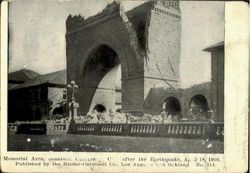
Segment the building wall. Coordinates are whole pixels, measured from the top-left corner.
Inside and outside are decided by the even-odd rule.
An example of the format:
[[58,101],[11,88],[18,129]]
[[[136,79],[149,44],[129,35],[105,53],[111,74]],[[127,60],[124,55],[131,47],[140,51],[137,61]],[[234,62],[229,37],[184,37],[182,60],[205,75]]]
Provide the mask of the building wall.
[[184,90],[182,99],[181,103],[183,108],[182,114],[187,117],[189,116],[189,111],[192,98],[198,95],[204,96],[206,100],[208,105],[208,110],[212,109],[211,89],[211,82],[205,82],[207,83],[198,84],[185,89]]
[[106,111],[110,111],[111,110],[114,112],[116,109],[116,104],[115,106],[116,98],[116,94],[115,90],[116,82],[116,78],[118,70],[119,65],[117,65],[105,75],[99,84],[97,89],[96,90],[91,103],[89,111],[92,111],[96,105],[100,104],[104,106],[106,109]]
[[180,76],[179,72],[180,58],[181,36],[181,14],[178,1],[173,2],[175,6],[168,4],[168,2],[157,1],[152,8],[149,15],[148,25],[147,32],[147,44],[148,52],[144,67],[145,71],[144,92],[144,97],[147,97],[147,94],[150,88],[160,80],[158,79],[150,79],[146,77],[170,79],[165,81],[169,84],[166,84],[167,87],[171,87],[171,86],[175,88],[179,87],[179,80]]
[[191,102],[194,97],[198,95],[199,95],[205,98],[207,102],[208,110],[212,109],[211,88],[211,82],[206,82],[208,83],[204,83],[198,84],[188,88],[182,89],[162,88],[164,87],[158,88],[151,88],[147,97],[145,101],[144,106],[145,113],[154,114],[152,115],[159,114],[160,114],[163,109],[163,103],[169,98],[174,98],[179,101],[180,107],[180,114],[179,114],[181,118],[185,118],[190,119],[189,111],[191,107]]
[[218,48],[220,49],[216,49],[211,53],[212,69],[212,93],[213,107],[218,118],[218,121],[223,121],[224,119],[224,49],[222,48]]
[[47,97],[50,104],[50,107],[48,108],[49,116],[52,117],[52,113],[55,108],[62,106],[63,103],[66,103],[67,99],[66,97],[67,95],[66,88],[52,87],[48,87],[48,93]]
[[49,87],[46,85],[39,85],[37,86],[17,89],[13,90],[9,90],[8,95],[8,122],[23,121],[32,121],[45,119],[49,119],[51,114],[54,109],[54,108],[59,107],[59,103],[63,101],[66,102],[66,97],[64,100],[63,95],[67,96],[67,94],[63,91],[67,91],[66,90],[65,88],[55,87]]
[[217,96],[218,102],[218,121],[224,121],[224,51],[222,50],[221,49],[218,53],[218,59],[219,63],[218,67],[220,70],[220,74],[218,76],[218,98]]
[[17,89],[8,91],[8,122],[21,121],[31,121],[35,120],[46,119],[48,115],[48,108],[47,91],[48,93],[47,87],[43,85],[33,87]]
[[115,92],[115,107],[114,111],[122,110],[120,109],[122,108],[121,105],[122,105],[121,102],[122,104],[121,99],[121,90],[120,89],[116,89]]
[[[166,88],[161,87],[159,88],[151,88],[145,100],[144,107],[145,113],[156,115],[161,113],[163,109],[163,105],[164,101],[171,97],[172,97],[178,100],[180,104],[182,104],[182,99],[183,93],[182,89],[178,89]],[[183,108],[182,105],[181,106],[181,116]]]

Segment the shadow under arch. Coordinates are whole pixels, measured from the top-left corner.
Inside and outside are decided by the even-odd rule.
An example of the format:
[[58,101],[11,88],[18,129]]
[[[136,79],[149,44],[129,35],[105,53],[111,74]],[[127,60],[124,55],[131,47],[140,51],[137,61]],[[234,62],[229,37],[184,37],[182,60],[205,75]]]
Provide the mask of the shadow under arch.
[[180,116],[181,111],[181,107],[180,103],[178,99],[174,97],[169,97],[165,99],[163,103],[163,107],[165,107],[165,109],[168,113],[169,114],[174,115],[178,115]]
[[194,95],[190,100],[189,105],[189,109],[191,108],[198,109],[198,108],[202,110],[203,111],[208,111],[209,107],[208,109],[208,102],[205,96],[200,94],[196,94],[198,95]]
[[100,82],[108,72],[121,63],[116,52],[109,46],[105,44],[103,44],[94,48],[90,53],[86,62],[86,63],[83,68],[83,72],[81,76],[80,77],[80,84],[79,88],[80,96],[78,99],[83,99],[80,101],[81,105],[81,109],[83,114],[87,113],[88,112],[92,102],[92,100]]
[[98,104],[96,105],[95,106],[93,109],[94,110],[96,110],[96,111],[101,113],[106,112],[106,110],[105,106],[101,104]]
[[[208,114],[207,113],[209,109],[208,104],[207,98],[204,95],[198,94],[196,95],[194,95],[190,100],[188,109],[190,113],[191,111],[193,115],[194,114],[200,114],[198,115],[200,116],[207,119],[208,118]],[[199,118],[201,117],[199,117],[197,117]]]

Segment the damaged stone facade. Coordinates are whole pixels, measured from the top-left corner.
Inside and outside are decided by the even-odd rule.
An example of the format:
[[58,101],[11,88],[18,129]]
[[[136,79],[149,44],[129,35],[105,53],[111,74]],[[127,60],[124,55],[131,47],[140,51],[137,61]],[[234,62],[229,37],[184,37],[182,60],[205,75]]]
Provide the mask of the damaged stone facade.
[[[92,17],[85,19],[80,16],[68,16],[66,23],[67,32],[66,37],[67,71],[68,83],[73,79],[79,87],[76,99],[80,106],[79,110],[80,114],[84,114],[90,111],[90,107],[95,103],[93,99],[100,82],[107,73],[119,63],[121,66],[121,100],[122,111],[127,112],[131,112],[140,114],[144,112],[144,101],[147,96],[150,89],[155,83],[164,80],[169,87],[174,88],[178,87],[179,83],[180,40],[181,32],[181,15],[178,0],[171,3],[167,3],[160,1],[151,1],[143,4],[127,12],[125,12],[119,2],[114,2],[110,4],[100,13]],[[105,106],[114,102],[111,94],[110,99],[106,99]],[[103,56],[101,51],[105,49],[108,54]],[[104,63],[101,59],[105,58],[110,63]],[[90,68],[91,66],[96,68],[97,72]],[[93,57],[97,60],[93,62]]]
[[212,70],[211,79],[212,83],[211,84],[211,88],[212,106],[218,121],[224,121],[224,73],[225,69],[224,50],[224,43],[222,42],[207,48],[203,50],[211,53],[211,72]]
[[[123,112],[128,112],[137,115],[149,114],[154,115],[159,115],[164,108],[172,114],[176,114],[183,119],[191,119],[191,111],[201,111],[207,119],[211,118],[212,114],[207,113],[212,110],[216,113],[215,121],[222,121],[224,115],[217,116],[217,111],[225,108],[215,108],[217,103],[218,97],[212,94],[218,92],[217,84],[214,77],[210,82],[195,85],[189,88],[184,89],[180,88],[180,74],[179,70],[180,62],[181,34],[181,14],[179,1],[149,1],[129,11],[125,12],[119,2],[114,2],[108,5],[103,11],[96,15],[85,19],[81,16],[68,16],[66,23],[67,32],[66,37],[67,73],[67,83],[74,80],[79,87],[78,91],[76,94],[76,100],[79,104],[79,114],[84,115],[91,111],[97,106],[101,106],[105,107],[105,111],[114,111],[119,109]],[[121,66],[121,85],[117,87],[116,80],[117,66]],[[212,71],[216,64],[213,60],[212,65]],[[163,83],[162,87],[156,87],[159,83]]]
[[176,114],[182,118],[186,119],[190,119],[190,110],[193,106],[192,103],[194,99],[197,100],[196,103],[199,106],[203,107],[205,112],[211,109],[212,109],[211,90],[211,82],[205,82],[207,83],[203,83],[191,86],[191,87],[183,89],[179,88],[180,89],[166,88],[151,88],[147,98],[145,100],[144,107],[146,112],[150,114],[160,114],[163,108],[164,103],[168,104],[165,107],[166,111],[170,113],[175,112],[171,114]]

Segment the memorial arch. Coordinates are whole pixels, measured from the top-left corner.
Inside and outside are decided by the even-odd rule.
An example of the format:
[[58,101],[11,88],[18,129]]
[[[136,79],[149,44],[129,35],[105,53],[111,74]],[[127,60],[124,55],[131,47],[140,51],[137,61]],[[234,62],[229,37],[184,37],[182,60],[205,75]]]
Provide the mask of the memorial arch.
[[[181,15],[178,2],[176,7],[165,6],[161,1],[147,2],[129,11],[125,12],[120,3],[115,1],[107,6],[102,12],[94,16],[84,19],[81,15],[73,16],[69,15],[66,22],[66,45],[67,67],[67,83],[73,80],[79,87],[75,96],[76,100],[79,104],[79,114],[83,115],[93,109],[94,105],[101,104],[105,106],[108,112],[109,106],[114,98],[111,90],[105,90],[103,94],[105,98],[108,93],[111,97],[102,101],[94,94],[100,89],[99,85],[102,80],[106,80],[105,76],[112,72],[117,65],[121,65],[121,111],[142,114],[144,111],[144,101],[148,94],[150,89],[156,83],[162,80],[166,81],[170,87],[178,87],[179,77],[180,46],[181,24]],[[107,81],[113,81],[112,78],[111,76]],[[99,99],[99,103],[94,101]],[[160,8],[165,10],[159,11]]]

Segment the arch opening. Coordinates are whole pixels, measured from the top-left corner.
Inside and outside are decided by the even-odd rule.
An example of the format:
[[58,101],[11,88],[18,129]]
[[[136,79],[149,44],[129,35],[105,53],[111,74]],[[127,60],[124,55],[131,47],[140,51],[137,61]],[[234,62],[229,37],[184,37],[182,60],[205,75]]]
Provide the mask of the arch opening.
[[189,104],[189,115],[190,115],[192,119],[196,119],[200,120],[205,118],[206,120],[208,117],[208,112],[209,108],[208,107],[208,103],[206,97],[202,95],[196,95],[192,97]]
[[121,109],[119,107],[116,111],[116,113],[121,113]]
[[58,107],[54,109],[52,113],[53,115],[57,115],[58,114],[63,115],[64,111],[63,112],[63,107]]
[[204,111],[202,112],[208,111],[208,103],[206,97],[202,95],[196,95],[192,97],[190,101],[190,108],[195,109],[193,110],[197,110]]
[[105,106],[104,106],[101,104],[97,104],[94,108],[93,110],[97,110],[96,111],[101,113],[106,112],[106,110]]
[[100,45],[91,52],[86,63],[84,67],[84,71],[82,81],[80,85],[82,92],[81,99],[83,99],[81,102],[81,110],[82,108],[81,114],[85,114],[98,104],[98,102],[103,102],[105,107],[109,110],[110,108],[115,110],[116,103],[115,99],[115,95],[117,95],[116,91],[121,91],[121,84],[120,80],[121,78],[120,61],[117,54],[112,48],[107,45]]
[[51,117],[53,119],[59,119],[67,117],[67,115],[68,109],[67,104],[61,104],[60,106],[53,109]]
[[[87,67],[85,72],[87,76],[88,73],[88,76],[92,74],[93,75],[97,75],[101,77],[104,75],[111,69],[117,65],[121,63],[120,62],[116,53],[113,49],[106,45],[101,45],[93,51],[92,52],[89,57],[89,60],[86,67]],[[97,73],[92,73],[95,71]]]
[[180,103],[179,102],[177,98],[173,97],[170,97],[166,99],[163,104],[163,109],[165,109],[168,114],[175,115],[180,115],[181,109]]

